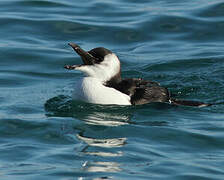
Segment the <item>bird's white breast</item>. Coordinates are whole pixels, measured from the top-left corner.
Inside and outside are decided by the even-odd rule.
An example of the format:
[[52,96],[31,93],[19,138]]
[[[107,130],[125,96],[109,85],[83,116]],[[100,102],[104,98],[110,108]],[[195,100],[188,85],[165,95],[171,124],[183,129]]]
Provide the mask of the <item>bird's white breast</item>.
[[99,81],[99,79],[91,77],[84,77],[83,79],[79,80],[76,84],[73,94],[73,99],[80,100],[91,103],[100,104],[108,104],[127,105],[131,105],[129,96],[113,88],[107,87],[103,85],[101,81]]

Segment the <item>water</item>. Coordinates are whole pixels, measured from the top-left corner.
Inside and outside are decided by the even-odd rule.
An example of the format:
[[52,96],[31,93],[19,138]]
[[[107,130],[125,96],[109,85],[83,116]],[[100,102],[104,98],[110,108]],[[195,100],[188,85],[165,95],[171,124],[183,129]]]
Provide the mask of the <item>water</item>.
[[[223,102],[224,92],[224,38],[223,34],[224,24],[224,2],[220,0],[196,0],[183,1],[171,0],[145,1],[109,0],[105,1],[97,0],[88,1],[50,0],[2,0],[0,12],[1,35],[0,48],[1,54],[0,69],[0,179],[8,180],[15,179],[29,180],[40,179],[154,179],[213,179],[223,180],[224,174],[223,166],[224,160],[223,150],[224,146],[224,106]],[[81,73],[68,71],[62,67],[66,64],[74,64],[82,61],[66,43],[75,42],[85,49],[103,46],[117,53],[122,61],[123,77],[139,77],[160,82],[163,86],[168,87],[177,98],[217,103],[217,105],[204,108],[176,107],[164,104],[154,104],[132,107],[95,105],[71,101],[72,88],[77,79],[81,77]]]

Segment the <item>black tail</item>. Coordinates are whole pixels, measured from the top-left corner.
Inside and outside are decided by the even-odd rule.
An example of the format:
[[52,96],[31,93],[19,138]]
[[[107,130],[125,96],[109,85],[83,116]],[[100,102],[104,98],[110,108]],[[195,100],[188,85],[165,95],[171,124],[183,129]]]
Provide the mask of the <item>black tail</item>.
[[172,104],[176,105],[189,106],[201,107],[205,107],[213,105],[213,104],[201,102],[196,101],[184,100],[173,99],[171,98],[169,102]]

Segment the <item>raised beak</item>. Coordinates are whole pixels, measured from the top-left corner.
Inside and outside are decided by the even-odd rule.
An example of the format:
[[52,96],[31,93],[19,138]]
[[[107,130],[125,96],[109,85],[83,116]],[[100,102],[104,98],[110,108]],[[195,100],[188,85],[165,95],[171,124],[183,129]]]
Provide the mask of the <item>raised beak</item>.
[[84,65],[93,65],[96,61],[97,59],[88,52],[82,49],[81,47],[74,43],[68,43],[68,45],[70,45],[78,55],[82,58]]

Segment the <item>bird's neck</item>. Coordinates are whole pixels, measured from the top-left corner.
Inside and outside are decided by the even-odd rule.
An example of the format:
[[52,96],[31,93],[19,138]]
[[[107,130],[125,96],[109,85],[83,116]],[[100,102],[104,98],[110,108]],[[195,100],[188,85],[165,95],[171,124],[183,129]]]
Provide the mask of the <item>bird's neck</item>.
[[114,76],[109,80],[104,83],[106,85],[104,86],[111,87],[115,88],[122,80],[121,76],[121,72],[120,72]]

